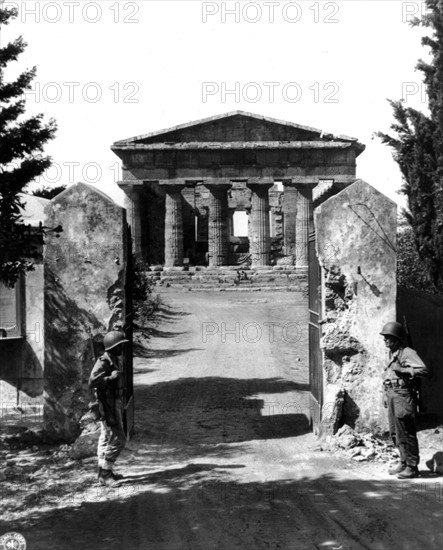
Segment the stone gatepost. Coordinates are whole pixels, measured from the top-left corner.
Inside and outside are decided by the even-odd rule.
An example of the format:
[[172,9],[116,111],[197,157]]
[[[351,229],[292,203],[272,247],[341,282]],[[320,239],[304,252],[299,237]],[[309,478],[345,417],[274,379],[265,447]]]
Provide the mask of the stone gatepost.
[[[323,357],[323,393],[324,399],[322,413],[324,431],[331,433],[344,423],[354,428],[367,428],[377,431],[386,428],[386,414],[382,402],[382,373],[387,361],[387,352],[380,331],[385,322],[396,320],[396,204],[364,181],[358,180],[344,190],[322,203],[315,211],[315,224],[317,239],[317,251],[322,273],[322,332],[321,345]],[[338,420],[334,416],[339,409],[341,416]]]
[[45,208],[46,224],[51,227],[61,224],[64,228],[60,238],[48,236],[44,258],[44,330],[45,334],[44,373],[44,419],[45,429],[51,437],[72,442],[80,432],[79,422],[91,397],[87,382],[97,354],[101,352],[100,344],[105,333],[122,321],[122,311],[125,306],[124,284],[126,260],[126,224],[125,211],[104,194],[91,186],[81,183],[77,183],[55,197]]

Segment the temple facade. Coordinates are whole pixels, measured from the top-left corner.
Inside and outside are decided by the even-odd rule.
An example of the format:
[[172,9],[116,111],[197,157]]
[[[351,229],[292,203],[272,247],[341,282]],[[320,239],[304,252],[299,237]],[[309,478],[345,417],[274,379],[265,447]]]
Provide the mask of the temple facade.
[[356,180],[356,158],[365,148],[354,138],[330,135],[320,130],[244,112],[237,111],[116,142],[111,148],[122,161],[123,178],[119,185],[126,195],[126,207],[136,254],[149,264],[175,269],[185,265],[207,265],[211,267],[238,265],[257,267],[273,265],[289,265],[304,268],[308,265],[308,235],[312,229],[313,207],[317,201],[341,190]]

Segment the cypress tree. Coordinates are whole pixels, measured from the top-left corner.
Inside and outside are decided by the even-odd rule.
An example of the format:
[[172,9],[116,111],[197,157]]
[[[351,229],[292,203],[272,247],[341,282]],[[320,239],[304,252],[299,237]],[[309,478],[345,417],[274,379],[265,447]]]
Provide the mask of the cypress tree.
[[[38,246],[44,235],[44,228],[33,230],[24,224],[22,215],[23,199],[20,194],[24,192],[27,185],[51,166],[51,159],[43,154],[44,145],[55,136],[56,126],[54,119],[50,119],[49,123],[44,123],[42,114],[26,118],[24,94],[37,74],[35,67],[21,73],[17,78],[7,81],[6,69],[11,62],[16,61],[27,45],[21,36],[0,48],[0,282],[12,287],[20,275],[33,269],[34,262],[38,255]],[[8,25],[13,18],[17,16],[17,9],[0,8],[0,33],[3,25]]]
[[393,155],[400,168],[403,178],[402,193],[406,195],[409,210],[404,213],[413,231],[415,245],[420,259],[424,264],[439,293],[443,293],[443,113],[443,0],[426,0],[427,14],[420,19],[415,19],[412,24],[430,28],[431,34],[422,38],[422,44],[430,48],[431,58],[429,64],[420,59],[416,68],[422,72],[428,98],[429,115],[404,105],[404,101],[390,101],[395,121],[390,127],[395,135],[390,135],[378,132],[378,136],[393,149]]

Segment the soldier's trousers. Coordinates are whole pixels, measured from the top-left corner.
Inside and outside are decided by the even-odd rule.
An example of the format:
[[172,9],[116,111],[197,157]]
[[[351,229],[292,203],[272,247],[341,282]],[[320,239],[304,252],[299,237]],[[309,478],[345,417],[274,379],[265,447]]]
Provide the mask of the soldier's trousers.
[[386,392],[388,414],[389,430],[394,444],[399,450],[401,462],[405,463],[413,468],[419,465],[419,448],[418,444],[415,420],[415,404],[412,394],[406,388],[399,388],[394,390],[390,389]]
[[115,462],[126,444],[126,437],[124,432],[121,408],[120,404],[117,402],[116,411],[116,425],[110,425],[105,421],[101,421],[101,431],[98,443],[97,451],[98,461],[98,466],[107,470],[112,470]]

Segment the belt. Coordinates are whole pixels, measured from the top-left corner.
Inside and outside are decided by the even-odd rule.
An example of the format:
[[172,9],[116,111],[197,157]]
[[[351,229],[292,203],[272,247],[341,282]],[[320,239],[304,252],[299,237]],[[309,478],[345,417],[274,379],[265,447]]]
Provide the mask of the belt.
[[391,387],[400,388],[406,388],[407,386],[406,382],[404,380],[400,379],[388,379],[383,381],[384,386],[387,388]]

